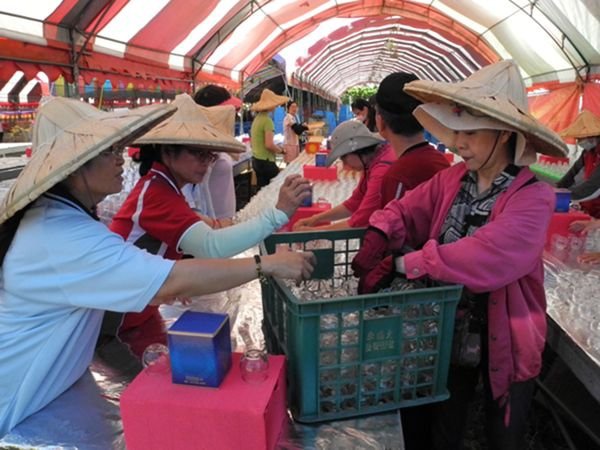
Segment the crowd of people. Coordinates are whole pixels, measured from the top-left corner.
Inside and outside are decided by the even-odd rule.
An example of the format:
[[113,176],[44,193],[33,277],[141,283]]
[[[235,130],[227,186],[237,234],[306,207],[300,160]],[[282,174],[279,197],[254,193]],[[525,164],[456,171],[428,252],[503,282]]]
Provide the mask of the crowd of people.
[[[277,205],[255,221],[213,232],[214,221],[193,213],[180,190],[184,183],[201,181],[210,162],[215,162],[217,151],[240,152],[240,144],[213,123],[222,114],[235,114],[233,106],[202,108],[185,94],[172,105],[145,106],[123,113],[106,113],[75,99],[52,98],[39,107],[33,132],[33,155],[5,197],[0,214],[0,256],[3,282],[0,309],[0,435],[4,435],[20,422],[45,406],[70,387],[87,369],[92,359],[106,310],[121,314],[176,301],[186,304],[189,297],[222,291],[267,275],[298,280],[309,278],[314,264],[313,253],[286,251],[260,257],[228,259],[216,256],[234,254],[258,242],[287,220],[306,196],[310,194],[308,182],[293,176],[284,183]],[[105,196],[121,191],[123,182],[124,146],[137,141],[142,145],[140,169],[143,175],[111,226],[115,233],[101,223],[96,214],[96,206]],[[121,320],[115,320],[113,332],[118,333]],[[182,259],[184,253],[202,257]]]
[[[0,305],[0,437],[65,391],[86,371],[96,349],[157,315],[157,305],[224,290],[267,275],[298,280],[309,279],[315,263],[313,253],[285,251],[251,258],[229,258],[251,248],[288,222],[310,192],[310,183],[298,175],[288,176],[281,185],[277,202],[250,221],[232,225],[235,208],[232,167],[235,156],[246,149],[234,137],[234,117],[242,102],[217,86],[206,86],[191,96],[181,93],[171,105],[146,106],[123,113],[105,113],[75,99],[53,98],[40,105],[33,133],[33,156],[5,198],[0,211],[0,258],[2,278]],[[407,449],[461,449],[469,404],[480,380],[483,385],[488,446],[493,449],[524,449],[525,425],[541,366],[546,330],[542,255],[546,230],[554,213],[555,195],[549,183],[538,180],[528,167],[539,153],[561,157],[567,150],[562,138],[529,115],[524,82],[514,61],[504,61],[486,66],[459,83],[425,81],[408,72],[395,72],[382,79],[373,98],[351,104],[357,118],[339,124],[331,133],[328,166],[340,159],[343,167],[361,172],[361,179],[349,199],[331,209],[295,222],[294,231],[368,227],[352,266],[362,295],[387,288],[395,278],[426,279],[465,286],[457,309],[453,354],[448,382],[450,399],[436,404],[403,409],[401,417]],[[250,109],[256,113],[251,129],[252,163],[258,190],[278,175],[277,154],[289,163],[300,154],[299,137],[308,127],[298,118],[296,101],[266,88]],[[600,118],[584,112],[562,136],[574,138],[585,151],[558,185],[569,189],[595,219],[598,215],[600,148]],[[121,191],[124,145],[137,144],[140,178],[107,228],[97,220],[96,206],[105,196]],[[451,166],[443,154],[425,140],[425,129],[460,156],[463,162]],[[285,104],[287,113],[283,122],[284,145],[275,144],[272,110]],[[476,345],[461,349],[460,331],[466,327],[477,335]],[[587,232],[600,226],[598,220],[572,223],[572,231]],[[598,254],[581,257],[588,263],[600,262]]]

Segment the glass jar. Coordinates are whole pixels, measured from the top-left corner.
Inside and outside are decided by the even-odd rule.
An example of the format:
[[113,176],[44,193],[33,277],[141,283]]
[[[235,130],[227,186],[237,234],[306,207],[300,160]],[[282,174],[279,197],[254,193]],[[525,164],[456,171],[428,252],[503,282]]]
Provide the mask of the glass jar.
[[266,350],[254,349],[250,349],[245,352],[240,361],[240,370],[242,378],[245,382],[256,384],[261,383],[267,379],[269,366],[268,357]]
[[142,358],[142,364],[145,369],[151,366],[158,362],[162,357],[168,358],[169,352],[168,347],[162,344],[158,343],[153,343],[146,347],[143,353]]

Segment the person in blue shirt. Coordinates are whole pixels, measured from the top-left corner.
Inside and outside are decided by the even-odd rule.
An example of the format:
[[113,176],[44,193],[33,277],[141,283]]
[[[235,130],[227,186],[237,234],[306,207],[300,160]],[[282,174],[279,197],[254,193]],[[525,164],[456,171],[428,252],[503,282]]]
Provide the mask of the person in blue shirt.
[[120,236],[109,231],[95,214],[96,205],[106,196],[121,191],[124,159],[122,154],[124,147],[174,111],[173,106],[161,105],[144,106],[128,112],[106,113],[75,99],[53,98],[43,103],[38,111],[33,132],[33,156],[21,173],[0,206],[0,438],[29,416],[40,410],[65,391],[85,373],[92,358],[104,311],[140,311],[148,304],[170,303],[177,299],[221,291],[267,275],[300,280],[312,272],[314,255],[304,252],[285,252],[256,258],[170,261],[125,243]]

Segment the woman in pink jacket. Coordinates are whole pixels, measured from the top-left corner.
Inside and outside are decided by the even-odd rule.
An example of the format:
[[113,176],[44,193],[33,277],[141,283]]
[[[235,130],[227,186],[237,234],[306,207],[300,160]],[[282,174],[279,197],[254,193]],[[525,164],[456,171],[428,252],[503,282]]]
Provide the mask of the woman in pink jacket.
[[[486,66],[458,84],[418,81],[405,85],[405,91],[425,103],[413,112],[423,126],[448,146],[456,149],[465,162],[440,172],[430,180],[373,214],[362,246],[353,263],[355,274],[361,277],[360,292],[373,292],[386,285],[399,273],[410,279],[426,277],[443,282],[465,285],[458,307],[456,324],[464,327],[455,326],[452,361],[448,378],[449,400],[430,406],[404,409],[402,415],[407,449],[461,449],[469,402],[481,377],[483,382],[488,444],[491,449],[522,449],[528,413],[545,343],[546,323],[542,255],[547,227],[553,212],[555,200],[552,188],[536,179],[526,166],[535,160],[535,151],[556,156],[564,154],[566,149],[560,137],[529,116],[524,85],[517,66],[510,60]],[[408,247],[416,250],[400,255]]]

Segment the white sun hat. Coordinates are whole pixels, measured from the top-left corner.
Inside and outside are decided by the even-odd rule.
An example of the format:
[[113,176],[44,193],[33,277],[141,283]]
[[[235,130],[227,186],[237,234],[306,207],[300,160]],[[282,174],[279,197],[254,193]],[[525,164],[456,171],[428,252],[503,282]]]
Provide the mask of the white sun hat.
[[327,158],[326,165],[329,166],[337,159],[347,154],[355,152],[361,149],[369,147],[383,143],[385,141],[370,131],[362,122],[355,120],[348,120],[338,125],[333,132],[330,141],[332,149]]
[[517,138],[515,165],[528,165],[536,160],[536,152],[561,157],[568,153],[567,147],[558,134],[542,124],[529,113],[525,86],[516,63],[510,60],[506,60],[486,66],[460,82],[452,83],[418,80],[404,85],[404,91],[425,103],[416,108],[413,114],[426,129],[449,147],[454,147],[455,131],[486,129],[506,130],[516,132]]

